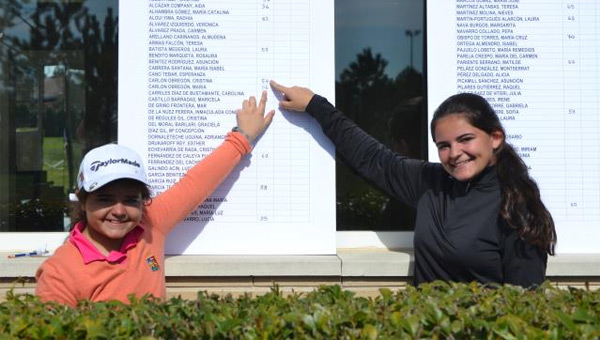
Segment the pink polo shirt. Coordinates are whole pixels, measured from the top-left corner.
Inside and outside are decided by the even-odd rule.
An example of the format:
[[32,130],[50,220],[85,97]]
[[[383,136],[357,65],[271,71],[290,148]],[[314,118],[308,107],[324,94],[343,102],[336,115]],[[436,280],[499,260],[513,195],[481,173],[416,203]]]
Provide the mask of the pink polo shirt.
[[85,264],[95,261],[106,261],[112,263],[120,263],[126,259],[127,255],[127,250],[135,246],[139,240],[144,231],[144,228],[138,225],[125,236],[121,248],[117,251],[112,251],[106,256],[101,253],[82,233],[86,226],[85,222],[79,221],[73,229],[69,237],[69,241],[79,250]]

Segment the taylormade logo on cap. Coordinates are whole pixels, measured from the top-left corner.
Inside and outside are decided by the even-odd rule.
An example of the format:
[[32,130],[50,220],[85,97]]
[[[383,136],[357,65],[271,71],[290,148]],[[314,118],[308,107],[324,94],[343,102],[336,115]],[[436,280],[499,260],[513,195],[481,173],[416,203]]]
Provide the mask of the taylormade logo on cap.
[[124,158],[120,158],[122,159],[109,159],[105,161],[95,161],[90,164],[90,170],[95,172],[99,170],[102,167],[109,166],[107,165],[119,163],[131,165],[140,168],[141,166],[138,162],[129,160]]
[[145,170],[142,159],[138,153],[132,149],[122,145],[114,144],[107,144],[91,150],[87,153],[81,163],[78,178],[78,188],[91,192],[105,185],[110,182],[121,179],[130,179],[138,181],[148,185]]

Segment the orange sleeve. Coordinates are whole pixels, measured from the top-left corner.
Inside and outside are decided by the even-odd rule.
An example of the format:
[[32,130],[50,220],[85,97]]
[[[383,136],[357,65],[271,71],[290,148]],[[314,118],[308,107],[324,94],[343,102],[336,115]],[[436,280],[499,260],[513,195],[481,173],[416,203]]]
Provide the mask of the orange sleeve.
[[251,151],[251,146],[244,136],[237,132],[229,132],[226,137],[224,142],[209,155],[190,168],[182,178],[170,188],[153,199],[151,204],[147,207],[146,216],[154,228],[161,230],[166,235],[192,211],[198,207],[222,182],[226,178],[239,162],[243,156]]
[[36,272],[36,282],[35,294],[44,302],[52,301],[71,306],[76,306],[77,300],[73,291],[75,282],[65,282],[65,279],[69,276],[60,273],[59,268],[49,261],[47,260],[40,266]]

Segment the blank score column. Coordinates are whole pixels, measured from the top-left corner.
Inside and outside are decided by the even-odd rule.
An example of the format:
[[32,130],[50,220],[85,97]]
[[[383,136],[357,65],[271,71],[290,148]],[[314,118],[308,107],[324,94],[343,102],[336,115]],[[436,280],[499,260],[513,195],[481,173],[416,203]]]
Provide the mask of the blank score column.
[[[292,140],[290,149],[292,156],[291,165],[293,169],[306,169],[302,171],[293,172],[291,187],[291,221],[299,223],[309,221],[311,217],[305,212],[310,212],[310,166],[310,144],[313,139],[308,130],[310,123],[308,114],[293,115],[290,119],[295,126],[302,127],[293,129],[291,134]],[[291,15],[290,20],[291,37],[295,43],[291,47],[291,67],[293,71],[291,75],[291,83],[303,86],[309,86],[311,82],[310,76],[310,33],[311,29],[309,20],[310,4],[308,0],[290,0]]]

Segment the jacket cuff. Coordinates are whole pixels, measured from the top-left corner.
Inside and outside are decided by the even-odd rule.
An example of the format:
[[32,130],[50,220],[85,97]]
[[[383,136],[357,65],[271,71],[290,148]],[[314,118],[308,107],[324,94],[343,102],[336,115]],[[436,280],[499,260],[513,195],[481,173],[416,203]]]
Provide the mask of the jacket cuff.
[[317,94],[315,94],[311,99],[306,108],[305,111],[314,117],[317,112],[320,112],[319,108],[323,106],[331,105],[327,100],[327,99]]
[[232,143],[233,146],[239,151],[242,156],[248,153],[252,150],[252,146],[251,145],[247,139],[242,133],[238,132],[229,132],[226,137],[225,140]]

